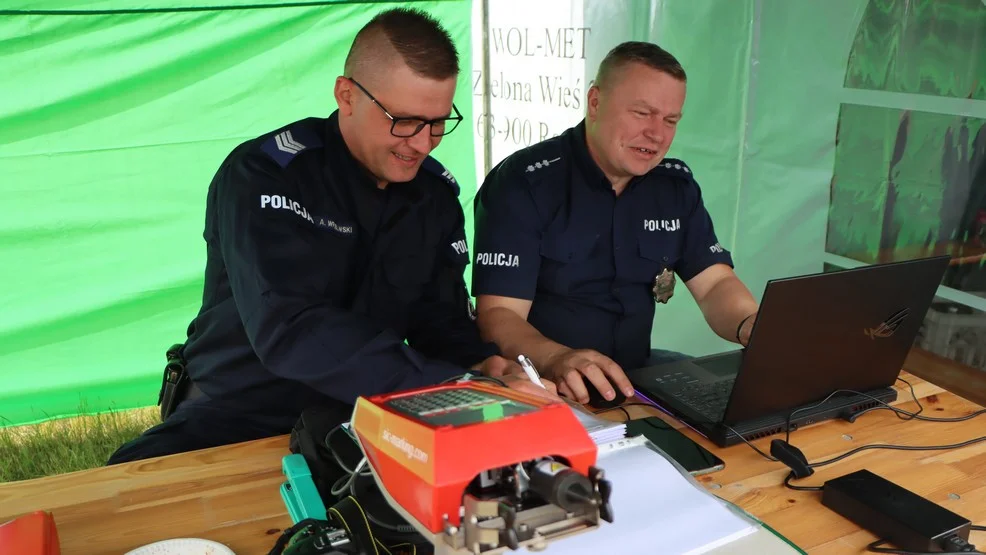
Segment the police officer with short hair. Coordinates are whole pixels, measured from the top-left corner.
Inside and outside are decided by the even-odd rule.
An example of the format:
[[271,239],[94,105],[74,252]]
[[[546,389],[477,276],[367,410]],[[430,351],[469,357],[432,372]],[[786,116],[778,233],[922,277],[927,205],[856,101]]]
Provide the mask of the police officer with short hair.
[[289,432],[306,406],[334,406],[347,415],[358,397],[440,383],[472,369],[501,379],[509,386],[539,395],[554,396],[531,382],[518,365],[499,356],[497,346],[481,341],[462,274],[469,260],[456,180],[429,154],[463,119],[452,102],[459,68],[457,51],[447,32],[431,17],[417,10],[397,9],[380,13],[358,33],[333,92],[339,108],[326,119],[307,118],[241,144],[223,161],[208,190],[205,230],[207,256],[203,302],[178,357],[192,384],[175,410],[161,423],[111,456],[110,464],[249,440]]
[[673,293],[676,275],[684,281],[713,330],[722,337],[746,345],[759,306],[735,274],[730,253],[720,245],[693,171],[681,160],[665,158],[682,115],[687,78],[676,58],[656,45],[629,41],[614,48],[601,63],[596,81],[587,94],[587,112],[584,121],[560,135],[512,154],[494,168],[479,191],[475,203],[475,257],[473,269],[473,293],[477,297],[478,323],[484,338],[495,341],[507,357],[523,353],[557,384],[560,393],[586,403],[593,393],[612,403],[634,393],[624,371],[654,362],[665,353],[651,352],[650,341],[656,302],[666,303]]

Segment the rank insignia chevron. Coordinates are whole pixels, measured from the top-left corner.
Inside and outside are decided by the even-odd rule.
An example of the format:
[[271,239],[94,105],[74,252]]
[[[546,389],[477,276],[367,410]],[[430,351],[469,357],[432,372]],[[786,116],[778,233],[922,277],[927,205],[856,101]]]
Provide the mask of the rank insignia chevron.
[[321,142],[316,134],[306,127],[296,125],[270,136],[264,142],[261,149],[282,167],[286,167],[298,154],[313,147],[321,146]]

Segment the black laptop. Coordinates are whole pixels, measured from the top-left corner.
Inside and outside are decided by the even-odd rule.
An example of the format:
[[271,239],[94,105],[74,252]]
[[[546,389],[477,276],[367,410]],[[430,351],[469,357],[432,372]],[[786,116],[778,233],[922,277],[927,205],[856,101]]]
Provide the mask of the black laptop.
[[[749,440],[785,432],[790,417],[790,429],[825,420],[848,416],[879,404],[873,398],[889,403],[897,398],[894,384],[946,270],[951,257],[941,256],[768,281],[749,343],[746,349],[631,370],[626,373],[640,396],[673,415],[721,447]],[[852,390],[869,396],[841,392],[822,404],[818,404],[836,390]]]

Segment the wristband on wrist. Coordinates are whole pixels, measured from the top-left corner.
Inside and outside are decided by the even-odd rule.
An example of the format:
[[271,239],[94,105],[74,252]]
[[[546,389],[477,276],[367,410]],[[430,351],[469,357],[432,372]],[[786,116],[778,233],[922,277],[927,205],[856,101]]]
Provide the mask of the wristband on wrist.
[[755,313],[751,313],[751,314],[742,319],[736,331],[736,338],[738,343],[742,343],[742,342],[740,338],[740,333],[743,326]]

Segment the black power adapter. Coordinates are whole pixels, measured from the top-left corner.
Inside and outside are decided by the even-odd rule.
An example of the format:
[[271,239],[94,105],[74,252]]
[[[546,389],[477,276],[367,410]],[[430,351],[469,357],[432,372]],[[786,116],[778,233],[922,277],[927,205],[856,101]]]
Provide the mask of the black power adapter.
[[860,470],[826,482],[822,489],[822,504],[905,551],[938,552],[953,552],[974,551],[975,547],[967,543],[971,526],[970,521],[906,489],[867,470]]

